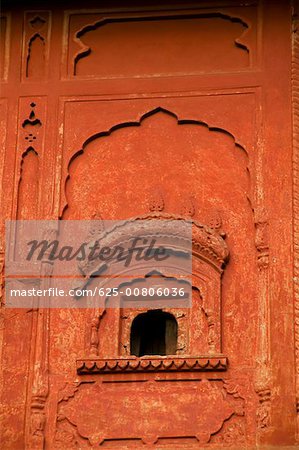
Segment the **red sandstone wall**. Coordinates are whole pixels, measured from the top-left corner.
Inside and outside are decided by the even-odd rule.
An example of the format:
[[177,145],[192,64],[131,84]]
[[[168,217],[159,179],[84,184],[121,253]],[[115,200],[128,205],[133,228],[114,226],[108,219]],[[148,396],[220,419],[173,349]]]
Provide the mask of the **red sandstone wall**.
[[[214,322],[206,323],[200,313],[202,297],[194,292],[194,309],[182,322],[179,338],[184,345],[177,353],[182,364],[150,370],[140,365],[138,370],[120,369],[119,360],[125,358],[130,326],[135,311],[109,311],[105,315],[93,310],[7,310],[2,297],[0,336],[1,360],[1,449],[145,448],[170,449],[275,446],[296,448],[297,423],[295,374],[299,364],[294,352],[294,331],[297,325],[294,316],[293,276],[294,258],[292,247],[292,185],[297,193],[297,168],[291,165],[298,146],[296,138],[292,149],[291,10],[287,2],[226,2],[221,0],[185,6],[183,2],[163,7],[157,4],[110,8],[78,3],[65,8],[43,3],[37,8],[26,5],[4,10],[1,19],[1,141],[4,147],[0,158],[3,219],[125,219],[148,214],[182,216],[209,226],[218,233],[224,233],[230,257],[221,276],[220,312]],[[192,358],[202,358],[208,351],[211,365],[215,357],[212,349],[192,350],[195,340],[207,342],[210,324],[221,332],[216,345],[221,358],[228,362],[221,370],[211,366],[192,365]],[[293,58],[293,107],[297,124],[297,38],[295,34]],[[111,368],[100,369],[102,359],[112,359]],[[175,311],[178,322],[187,312]],[[92,370],[81,370],[85,362]],[[4,242],[0,250],[3,264]]]

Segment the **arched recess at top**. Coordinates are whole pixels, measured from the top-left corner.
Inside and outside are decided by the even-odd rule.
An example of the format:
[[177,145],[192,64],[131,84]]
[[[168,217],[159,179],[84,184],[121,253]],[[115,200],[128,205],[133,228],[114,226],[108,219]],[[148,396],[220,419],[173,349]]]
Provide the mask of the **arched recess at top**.
[[[119,74],[118,53],[117,49],[122,42],[122,53],[127,55],[125,65],[120,65],[126,76],[154,75],[156,73],[172,72],[170,73],[210,70],[239,67],[245,67],[250,65],[250,51],[246,36],[252,25],[243,18],[229,12],[215,11],[213,12],[186,12],[176,13],[166,12],[158,14],[139,14],[123,16],[114,15],[110,16],[106,15],[82,26],[79,30],[75,31],[73,41],[81,48],[72,56],[72,75],[76,76],[103,75],[123,76],[123,72]],[[157,43],[160,47],[161,59],[153,58],[154,50]],[[163,64],[164,57],[163,48],[169,56],[167,69]],[[183,47],[185,51],[185,56],[178,50]],[[194,45],[200,46],[200,51],[195,51]],[[212,52],[213,57],[205,58],[205,54],[209,56]],[[180,65],[175,64],[180,56]],[[136,36],[138,36],[138,45],[136,45]],[[126,46],[132,50],[127,52]],[[151,27],[154,27],[155,33],[153,33]],[[143,56],[140,60],[140,52]],[[135,73],[137,67],[139,72]]]
[[39,33],[35,33],[30,39],[28,43],[26,62],[26,78],[36,78],[44,76],[45,52],[45,38]]
[[[239,158],[246,172],[246,196],[251,208],[250,187],[250,173],[248,165],[249,160],[247,151],[242,144],[236,141],[235,136],[227,130],[216,126],[212,126],[201,120],[187,119],[180,119],[177,114],[169,110],[159,106],[143,114],[138,121],[123,122],[113,125],[110,129],[96,133],[86,139],[83,144],[80,150],[76,151],[70,159],[68,164],[66,177],[64,182],[63,201],[60,218],[68,218],[68,210],[70,205],[69,196],[69,190],[71,182],[73,178],[72,169],[86,153],[89,146],[92,145],[99,139],[111,138],[118,131],[142,127],[148,119],[154,119],[158,117],[168,118],[175,121],[177,126],[195,126],[194,130],[201,129],[205,130],[215,136],[222,140],[230,141],[230,146],[237,150],[231,152],[235,157]],[[99,211],[96,211],[92,218],[103,218]],[[90,183],[91,178],[84,179],[85,187]],[[217,158],[217,141],[216,146],[213,151]],[[107,155],[103,155],[107,164],[109,164],[109,158],[107,163]],[[125,169],[125,164],[120,164],[120,169]],[[80,190],[84,189],[84,185],[80,183]],[[172,146],[176,143],[174,138]],[[221,162],[219,159],[219,165],[221,168]],[[189,134],[193,134],[189,129]],[[174,162],[169,160],[169,164]],[[138,213],[143,211],[135,211]],[[184,149],[182,144],[181,149]],[[173,157],[177,156],[174,153]],[[197,142],[198,145],[202,143]],[[101,174],[98,175],[100,179]],[[160,155],[161,157],[166,155]]]
[[17,220],[25,220],[30,218],[37,219],[38,205],[39,172],[39,159],[37,151],[31,146],[23,152],[20,164],[20,169],[17,193],[17,207],[16,216]]

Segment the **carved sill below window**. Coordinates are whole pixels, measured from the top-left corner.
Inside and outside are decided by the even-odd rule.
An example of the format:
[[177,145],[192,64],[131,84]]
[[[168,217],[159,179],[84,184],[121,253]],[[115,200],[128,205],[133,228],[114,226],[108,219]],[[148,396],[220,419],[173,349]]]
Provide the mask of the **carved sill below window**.
[[227,358],[222,355],[215,355],[211,356],[189,357],[143,357],[139,358],[135,357],[127,358],[117,358],[105,359],[95,358],[79,359],[76,361],[77,365],[77,373],[80,374],[109,373],[140,372],[181,371],[225,371],[227,368],[228,362]]

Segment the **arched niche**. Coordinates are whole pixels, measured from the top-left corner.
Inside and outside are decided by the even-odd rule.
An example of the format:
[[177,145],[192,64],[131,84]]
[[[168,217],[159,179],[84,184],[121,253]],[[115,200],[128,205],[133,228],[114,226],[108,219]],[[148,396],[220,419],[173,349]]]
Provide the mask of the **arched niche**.
[[99,132],[91,136],[83,143],[82,148],[74,153],[68,165],[67,173],[63,174],[61,215],[62,219],[88,219],[99,216],[106,220],[123,219],[146,213],[154,191],[157,187],[162,192],[169,211],[180,214],[186,202],[192,194],[196,210],[201,211],[201,219],[208,223],[207,218],[202,216],[206,211],[218,209],[233,210],[241,217],[249,216],[248,200],[250,196],[250,183],[247,152],[229,131],[210,125],[199,120],[180,118],[171,111],[158,107],[141,116],[140,120],[115,124],[111,129]]
[[[132,329],[137,317],[148,314],[150,310],[160,309],[162,314],[172,315],[175,319],[177,324],[177,337],[176,348],[172,357],[211,358],[222,358],[221,335],[221,278],[229,256],[228,248],[222,236],[216,231],[196,221],[192,221],[192,275],[190,281],[190,290],[193,301],[185,306],[176,307],[168,306],[160,308],[155,306],[149,309],[148,305],[134,307],[134,302],[128,306],[119,293],[116,303],[111,303],[110,298],[106,298],[101,311],[95,310],[95,317],[101,318],[96,331],[98,345],[96,351],[98,357],[104,360],[108,358],[132,360],[140,356],[131,354]],[[162,222],[172,220],[190,224],[190,220],[179,216],[163,213],[152,213],[143,216],[139,216],[126,221],[119,227],[97,236],[97,240],[113,247],[125,242],[128,230],[138,233],[144,221]],[[105,274],[111,274],[111,267],[106,263],[96,261],[93,265],[89,265],[84,271],[81,266],[81,271],[84,275],[84,280],[79,289],[95,282],[94,275],[100,273],[102,278]],[[118,287],[119,291],[124,283],[122,279],[108,277],[105,281],[101,280],[101,287]],[[198,337],[196,329],[201,312],[206,322],[205,331]],[[147,275],[142,279],[133,277],[128,285],[137,286],[143,281],[145,287],[151,278]],[[179,236],[169,236],[169,242],[175,237],[177,247],[183,249],[185,236],[181,234]],[[160,275],[167,280],[173,275],[165,269],[161,269]],[[156,227],[151,227],[149,232],[152,237]],[[171,283],[179,283],[182,281],[171,278]],[[157,232],[161,232],[161,227],[159,227]]]

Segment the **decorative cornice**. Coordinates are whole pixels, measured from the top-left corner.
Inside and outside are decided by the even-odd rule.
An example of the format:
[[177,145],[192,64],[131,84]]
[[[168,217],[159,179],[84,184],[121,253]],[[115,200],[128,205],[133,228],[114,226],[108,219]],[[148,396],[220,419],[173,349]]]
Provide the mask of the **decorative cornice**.
[[127,358],[110,358],[106,359],[96,358],[78,359],[76,362],[78,374],[113,373],[136,372],[163,372],[198,371],[224,371],[227,369],[228,361],[226,357],[222,355],[216,356],[184,357],[143,357],[139,358],[135,357]]

